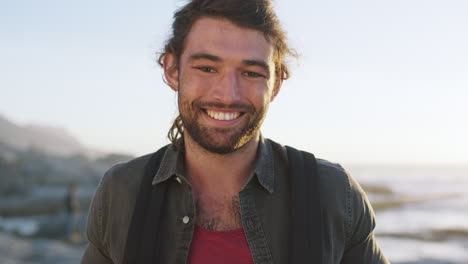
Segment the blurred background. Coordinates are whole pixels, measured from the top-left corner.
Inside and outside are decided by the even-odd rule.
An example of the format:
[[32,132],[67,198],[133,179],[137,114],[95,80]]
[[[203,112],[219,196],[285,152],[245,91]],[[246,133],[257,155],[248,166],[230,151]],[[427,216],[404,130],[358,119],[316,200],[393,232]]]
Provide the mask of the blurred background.
[[[282,90],[272,105],[262,130],[264,135],[284,144],[308,150],[318,157],[341,163],[364,186],[377,214],[377,240],[392,263],[468,263],[468,105],[468,2],[464,0],[321,1],[275,0],[275,5],[290,42],[300,55],[299,59],[290,59],[293,77],[284,83]],[[13,264],[48,263],[78,263],[85,246],[84,228],[88,206],[96,186],[106,169],[116,163],[151,152],[168,143],[166,134],[176,114],[176,95],[162,82],[162,71],[154,61],[169,33],[172,13],[186,1],[100,1],[18,0],[0,1],[0,263]]]

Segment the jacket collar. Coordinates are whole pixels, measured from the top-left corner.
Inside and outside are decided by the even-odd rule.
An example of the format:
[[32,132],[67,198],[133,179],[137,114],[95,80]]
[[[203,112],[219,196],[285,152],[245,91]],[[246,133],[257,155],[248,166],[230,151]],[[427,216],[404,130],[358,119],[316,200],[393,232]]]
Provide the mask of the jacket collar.
[[[249,182],[255,177],[256,177],[261,186],[270,193],[273,193],[274,189],[275,170],[274,169],[274,156],[271,143],[261,135],[260,136],[258,151],[253,174],[248,181]],[[153,178],[152,185],[155,185],[165,181],[175,176],[185,178],[184,158],[182,153],[177,150],[174,145],[170,145],[167,149],[161,162],[161,164],[157,172]]]

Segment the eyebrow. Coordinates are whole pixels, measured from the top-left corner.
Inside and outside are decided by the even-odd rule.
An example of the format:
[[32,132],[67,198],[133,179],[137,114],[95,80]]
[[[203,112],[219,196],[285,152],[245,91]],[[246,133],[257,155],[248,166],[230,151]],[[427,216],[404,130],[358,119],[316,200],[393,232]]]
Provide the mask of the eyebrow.
[[268,73],[270,72],[270,68],[268,64],[266,62],[258,60],[243,60],[243,62],[245,65],[252,66],[258,66],[262,68]]
[[197,53],[195,54],[190,55],[189,60],[190,61],[192,61],[200,59],[205,59],[210,60],[216,62],[223,60],[220,57],[213,55],[205,53]]
[[[218,62],[222,61],[222,58],[218,56],[206,53],[197,53],[190,55],[189,60],[190,61],[192,61],[200,59],[206,59],[214,62]],[[268,64],[264,61],[258,60],[242,60],[243,64],[250,66],[257,66],[263,68],[266,72],[270,73],[270,68]]]

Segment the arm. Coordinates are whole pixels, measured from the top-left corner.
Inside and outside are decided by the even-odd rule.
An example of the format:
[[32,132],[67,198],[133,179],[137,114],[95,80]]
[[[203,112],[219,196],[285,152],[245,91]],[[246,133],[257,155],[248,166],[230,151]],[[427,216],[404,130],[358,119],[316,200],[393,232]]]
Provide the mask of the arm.
[[84,253],[83,257],[81,261],[81,264],[94,264],[92,263],[101,264],[112,264],[113,262],[107,257],[96,247],[96,245],[95,247],[91,241],[87,246]]
[[344,253],[341,263],[346,264],[364,263],[369,264],[388,264],[390,263],[383,254],[376,242],[373,231],[375,227],[375,218],[373,210],[368,200],[366,195],[354,178],[348,175],[349,181],[349,190],[347,199],[348,203],[347,205],[348,210],[351,214],[349,220],[345,252]]
[[86,248],[82,259],[80,264],[111,264],[113,263],[109,256],[107,247],[105,245],[107,244],[104,239],[103,218],[103,208],[102,208],[105,203],[104,199],[106,190],[104,183],[105,175],[99,184],[91,203],[88,217],[87,230],[87,237],[89,242]]

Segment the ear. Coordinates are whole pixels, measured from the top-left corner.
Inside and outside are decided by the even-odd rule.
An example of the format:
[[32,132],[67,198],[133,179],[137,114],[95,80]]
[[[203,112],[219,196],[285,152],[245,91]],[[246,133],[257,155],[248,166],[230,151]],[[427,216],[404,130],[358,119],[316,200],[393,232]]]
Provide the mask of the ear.
[[178,91],[179,83],[179,79],[178,75],[179,75],[178,71],[177,62],[175,57],[173,53],[167,53],[164,55],[163,62],[164,76],[167,84],[170,86],[172,90],[177,91]]
[[284,78],[284,73],[283,71],[279,77],[277,77],[277,80],[275,80],[274,88],[271,96],[270,101],[271,102],[275,99],[279,92],[282,86],[282,85]]

